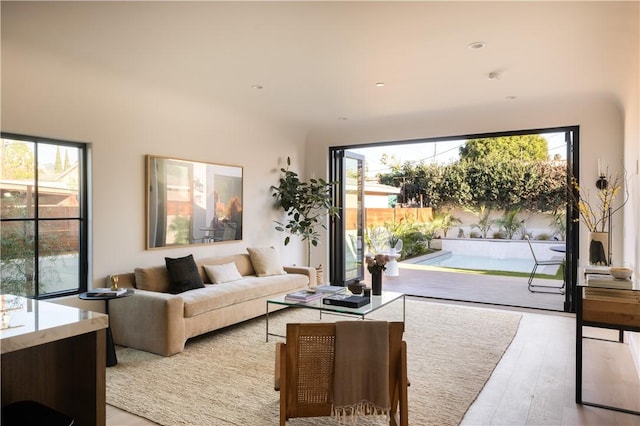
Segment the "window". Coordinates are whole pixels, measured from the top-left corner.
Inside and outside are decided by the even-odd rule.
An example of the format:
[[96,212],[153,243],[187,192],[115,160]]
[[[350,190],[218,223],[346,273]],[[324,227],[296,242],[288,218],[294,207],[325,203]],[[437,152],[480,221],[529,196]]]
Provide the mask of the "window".
[[87,291],[87,176],[86,172],[87,144],[2,133],[0,151],[0,289],[3,294],[13,294],[36,298],[46,298]]

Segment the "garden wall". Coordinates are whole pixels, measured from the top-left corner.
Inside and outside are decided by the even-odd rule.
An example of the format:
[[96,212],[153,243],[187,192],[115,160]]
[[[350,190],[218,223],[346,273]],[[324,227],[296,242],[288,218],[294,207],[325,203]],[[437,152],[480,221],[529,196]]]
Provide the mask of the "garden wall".
[[[443,238],[441,241],[443,251],[449,251],[458,255],[483,256],[500,259],[513,258],[532,259],[532,255],[530,249],[526,240],[479,239],[459,238]],[[562,256],[562,253],[555,252],[551,250],[552,246],[562,245],[556,241],[531,241],[532,246],[539,260],[548,260],[555,257]]]

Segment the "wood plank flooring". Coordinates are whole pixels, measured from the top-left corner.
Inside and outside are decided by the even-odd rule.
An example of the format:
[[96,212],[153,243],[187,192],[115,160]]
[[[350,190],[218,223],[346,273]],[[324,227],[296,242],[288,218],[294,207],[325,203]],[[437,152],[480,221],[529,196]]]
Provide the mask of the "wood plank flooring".
[[[640,425],[640,416],[575,404],[575,316],[568,314],[511,308],[503,308],[524,313],[518,332],[491,377],[463,420],[464,425]],[[584,399],[605,404],[621,404],[631,409],[640,410],[640,379],[631,358],[629,346],[625,344],[586,339],[584,353]],[[107,410],[107,426],[134,426],[155,425],[153,423],[108,405]],[[616,340],[617,332],[585,328],[585,335]],[[494,309],[473,304],[484,309]]]

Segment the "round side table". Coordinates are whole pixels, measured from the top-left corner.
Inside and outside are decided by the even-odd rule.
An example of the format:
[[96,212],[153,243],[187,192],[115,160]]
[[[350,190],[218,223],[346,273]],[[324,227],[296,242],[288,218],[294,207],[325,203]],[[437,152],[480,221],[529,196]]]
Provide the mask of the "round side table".
[[[105,314],[109,316],[109,300],[127,297],[134,294],[134,289],[130,288],[127,288],[125,293],[118,295],[99,295],[97,296],[89,295],[85,292],[79,294],[78,297],[83,300],[96,301],[105,301]],[[108,326],[106,330],[106,339],[107,337],[106,348],[107,352],[106,357],[106,365],[108,368],[117,364],[117,359],[110,326]]]

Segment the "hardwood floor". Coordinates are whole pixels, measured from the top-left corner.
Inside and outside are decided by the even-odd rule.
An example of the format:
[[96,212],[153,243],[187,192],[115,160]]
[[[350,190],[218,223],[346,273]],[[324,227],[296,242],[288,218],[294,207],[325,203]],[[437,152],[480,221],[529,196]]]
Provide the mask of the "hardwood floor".
[[[575,404],[575,317],[571,315],[511,308],[523,313],[519,330],[491,377],[463,420],[464,425],[640,425],[640,416]],[[598,340],[584,339],[584,399],[593,402],[621,406],[640,411],[640,382],[628,345]],[[130,414],[111,406],[107,406],[107,426],[120,426],[154,425],[154,423]],[[616,340],[617,332],[597,329],[585,328],[585,335]]]

